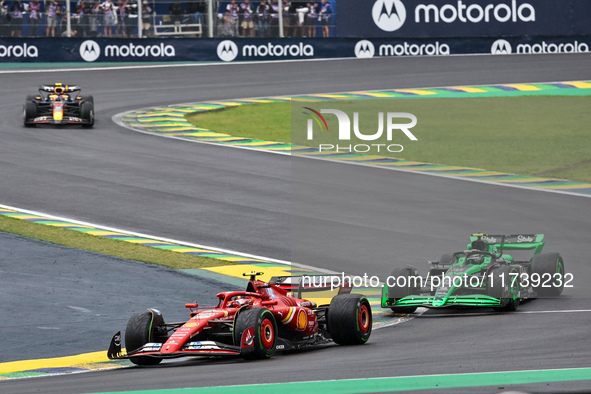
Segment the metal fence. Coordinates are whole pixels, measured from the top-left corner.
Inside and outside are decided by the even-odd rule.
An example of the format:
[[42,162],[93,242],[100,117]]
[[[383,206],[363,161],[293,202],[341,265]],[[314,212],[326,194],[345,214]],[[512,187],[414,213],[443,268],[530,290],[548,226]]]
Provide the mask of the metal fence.
[[157,37],[161,38],[174,37],[215,37],[224,38],[257,37],[331,37],[336,35],[336,0],[298,1],[284,2],[280,7],[277,0],[263,1],[241,0],[227,1],[205,0],[117,0],[85,1],[43,0],[24,2],[20,0],[0,0],[0,37],[117,37],[130,38]]

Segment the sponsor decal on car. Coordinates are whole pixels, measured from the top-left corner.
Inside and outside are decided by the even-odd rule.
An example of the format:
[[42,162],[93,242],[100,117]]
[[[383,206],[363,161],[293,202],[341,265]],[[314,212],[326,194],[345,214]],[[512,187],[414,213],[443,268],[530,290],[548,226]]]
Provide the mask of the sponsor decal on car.
[[534,236],[522,235],[518,235],[517,237],[517,241],[518,243],[527,242],[533,242],[535,241],[535,237]]
[[245,330],[243,334],[241,344],[242,342],[242,347],[249,347],[254,346],[254,327],[250,327],[246,330]]
[[307,318],[306,314],[304,310],[300,310],[298,316],[296,330],[300,330],[301,331],[305,330],[307,322],[308,321]]

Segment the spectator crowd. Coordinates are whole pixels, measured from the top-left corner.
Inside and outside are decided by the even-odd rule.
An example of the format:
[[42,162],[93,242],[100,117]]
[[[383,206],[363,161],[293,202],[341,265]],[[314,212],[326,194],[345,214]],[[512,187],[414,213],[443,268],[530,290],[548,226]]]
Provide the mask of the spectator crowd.
[[[67,8],[64,0],[33,0],[27,3],[20,0],[0,0],[0,36],[22,37],[24,32],[30,37],[38,37],[43,36],[54,37],[65,36],[67,32]],[[89,0],[79,0],[75,3],[71,2],[70,15],[71,37],[95,37],[99,36],[112,37],[130,37],[132,31],[137,29],[137,3],[129,0],[106,0],[102,2]]]
[[[334,20],[332,5],[326,0],[320,0],[316,2],[276,0],[230,0],[224,2],[214,1],[219,8],[214,11],[214,37],[279,37],[282,22],[284,37],[329,37]],[[70,5],[70,37],[132,37],[138,35],[138,0],[71,0]],[[67,0],[0,0],[0,36],[5,37],[39,36],[58,37],[67,35]],[[204,26],[207,22],[207,3],[203,0],[188,0],[184,3],[178,0],[167,3],[142,0],[141,9],[143,31],[142,36],[147,37],[154,36],[154,23],[167,25],[182,24],[199,24]]]
[[236,0],[232,0],[226,6],[223,14],[219,14],[217,37],[278,37],[280,26],[280,7],[282,7],[283,37],[316,37],[320,27],[322,37],[329,37],[331,24],[334,24],[332,5],[326,0],[317,2],[291,1],[293,2],[275,0],[261,1],[255,5],[249,0],[243,0],[238,4]]

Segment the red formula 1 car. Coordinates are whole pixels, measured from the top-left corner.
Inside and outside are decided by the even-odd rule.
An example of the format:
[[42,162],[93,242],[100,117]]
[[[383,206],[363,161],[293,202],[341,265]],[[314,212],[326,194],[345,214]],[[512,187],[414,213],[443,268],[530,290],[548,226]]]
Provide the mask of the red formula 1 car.
[[331,299],[330,305],[317,306],[314,302],[291,296],[294,285],[286,285],[285,278],[274,278],[268,283],[255,279],[262,272],[243,274],[250,277],[246,291],[230,291],[217,294],[218,305],[214,307],[199,308],[197,303],[185,304],[191,310],[189,321],[177,323],[166,323],[161,313],[154,308],[131,316],[124,335],[127,354],[121,351],[121,332],[116,333],[112,339],[108,352],[108,359],[128,359],[138,365],[154,365],[167,358],[211,356],[241,356],[248,359],[262,359],[272,357],[276,351],[286,351],[326,343],[331,340],[338,344],[349,345],[363,344],[369,339],[372,328],[372,313],[368,299],[358,294],[340,294]]
[[93,96],[80,96],[81,88],[76,86],[57,83],[52,85],[41,85],[39,88],[39,94],[35,96],[31,95],[26,98],[23,108],[23,122],[26,127],[32,127],[38,124],[67,125],[80,125],[88,129],[94,125],[94,101]]

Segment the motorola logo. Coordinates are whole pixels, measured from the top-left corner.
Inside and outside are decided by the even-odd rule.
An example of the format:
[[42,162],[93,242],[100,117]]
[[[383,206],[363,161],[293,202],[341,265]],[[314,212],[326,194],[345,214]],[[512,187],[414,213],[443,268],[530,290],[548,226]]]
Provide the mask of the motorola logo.
[[511,44],[507,41],[503,39],[498,39],[492,44],[491,49],[491,53],[494,54],[510,54],[512,53],[512,49]]
[[238,54],[238,47],[233,41],[229,40],[224,40],[218,44],[217,50],[217,54],[219,58],[223,61],[229,62],[234,60]]
[[98,59],[101,53],[101,49],[97,42],[90,40],[86,40],[81,44],[79,49],[80,55],[84,61],[88,62],[92,62]]
[[370,58],[374,57],[375,53],[375,48],[372,42],[371,42],[367,40],[361,40],[356,44],[355,49],[355,56],[358,58]]
[[383,31],[392,32],[397,30],[402,27],[406,19],[406,9],[401,0],[377,0],[374,4],[372,11],[372,16],[375,24]]

